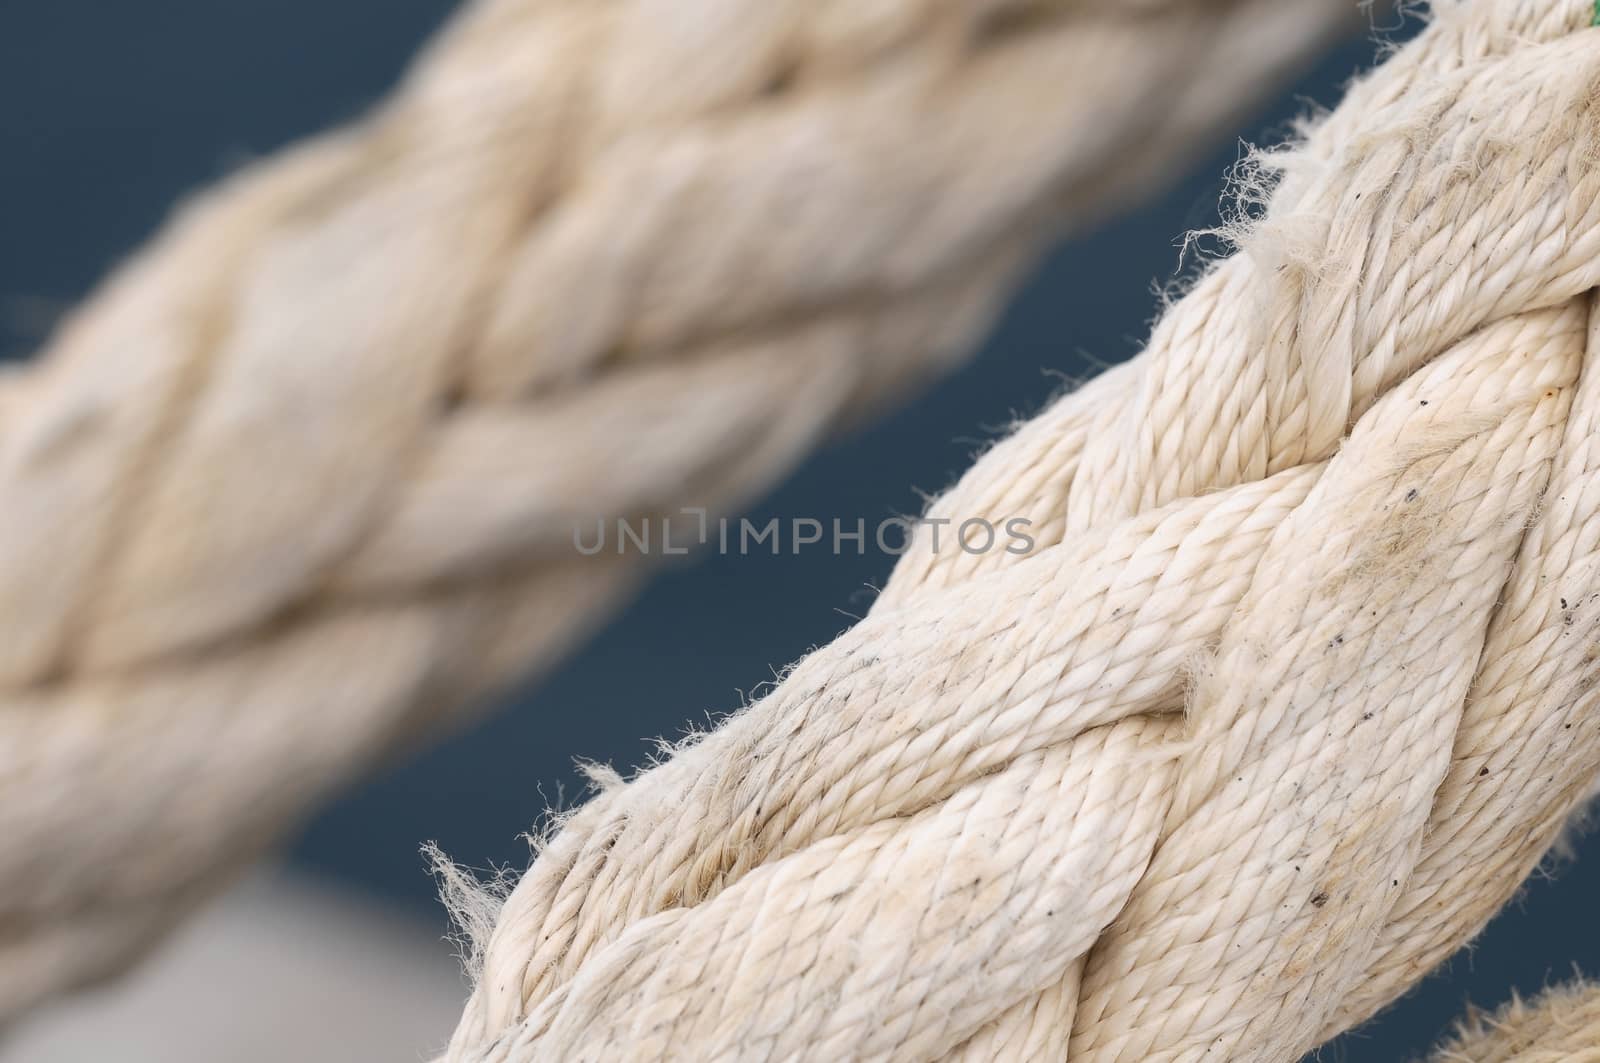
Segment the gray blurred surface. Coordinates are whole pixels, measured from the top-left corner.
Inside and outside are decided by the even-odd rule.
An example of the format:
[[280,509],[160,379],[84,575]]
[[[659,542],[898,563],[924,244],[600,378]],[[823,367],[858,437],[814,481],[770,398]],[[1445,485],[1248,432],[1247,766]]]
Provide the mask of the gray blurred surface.
[[41,1011],[0,1041],[0,1063],[285,1063],[399,1063],[430,1058],[445,1044],[459,1014],[466,986],[448,947],[428,923],[367,896],[293,874],[264,872],[254,875],[188,925],[130,977]]

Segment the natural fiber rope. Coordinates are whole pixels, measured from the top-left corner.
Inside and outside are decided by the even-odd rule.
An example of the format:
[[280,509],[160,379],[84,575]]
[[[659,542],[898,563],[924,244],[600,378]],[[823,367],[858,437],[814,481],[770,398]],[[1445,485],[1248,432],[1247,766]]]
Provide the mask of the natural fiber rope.
[[1054,223],[1088,218],[1157,179],[1354,11],[1348,0],[1224,0],[1096,6],[1069,0],[481,0],[433,47],[376,117],[244,173],[187,210],[70,321],[36,364],[0,383],[0,1004],[0,1019],[54,990],[117,967],[335,785],[409,733],[563,650],[637,577],[637,559],[576,557],[568,531],[575,516],[649,517],[685,505],[726,506],[773,482],[821,432],[960,355]]
[[866,621],[798,665],[769,696],[625,785],[613,779],[551,836],[481,942],[481,976],[448,1053],[451,1060],[850,1059],[1290,1060],[1383,1007],[1476,933],[1526,877],[1600,773],[1600,309],[1600,46],[1589,0],[1476,0],[1437,5],[1433,25],[1352,90],[1297,150],[1275,158],[1285,174],[1243,247],[1167,312],[1142,356],[1064,399],[987,455],[933,510],[936,517],[1031,517],[1041,550],[1029,556],[911,550]]
[[1459,1034],[1432,1056],[1432,1063],[1600,1063],[1600,988],[1582,984],[1549,990],[1530,1004],[1516,998],[1493,1015],[1475,1014],[1462,1024]]

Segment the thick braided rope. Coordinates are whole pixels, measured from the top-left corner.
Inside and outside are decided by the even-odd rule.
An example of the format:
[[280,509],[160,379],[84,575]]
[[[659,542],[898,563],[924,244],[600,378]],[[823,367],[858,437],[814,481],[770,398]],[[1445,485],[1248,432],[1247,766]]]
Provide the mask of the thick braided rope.
[[1580,984],[1548,990],[1530,1003],[1516,998],[1493,1014],[1475,1014],[1462,1024],[1458,1034],[1431,1057],[1433,1063],[1600,1063],[1600,989],[1592,985]]
[[774,481],[820,433],[959,355],[1054,223],[1088,217],[1154,181],[1355,10],[1348,0],[1248,0],[1096,6],[1068,0],[480,0],[434,45],[376,116],[248,171],[189,208],[70,321],[37,363],[0,381],[0,1016],[119,963],[337,782],[423,724],[560,652],[637,576],[634,559],[579,558],[570,547],[573,517],[647,517],[686,505],[727,506]]
[[448,1053],[451,1060],[750,1059],[1290,1060],[1384,1006],[1477,932],[1531,871],[1600,774],[1600,353],[1600,39],[1589,0],[1472,0],[1436,6],[1433,24],[1364,80],[1279,163],[1285,172],[1245,246],[1166,313],[1144,354],[1061,401],[990,452],[934,508],[935,517],[1032,518],[1041,549],[1028,556],[911,550],[866,621],[799,664],[769,696],[626,785],[610,783],[547,841],[482,943],[482,973]]

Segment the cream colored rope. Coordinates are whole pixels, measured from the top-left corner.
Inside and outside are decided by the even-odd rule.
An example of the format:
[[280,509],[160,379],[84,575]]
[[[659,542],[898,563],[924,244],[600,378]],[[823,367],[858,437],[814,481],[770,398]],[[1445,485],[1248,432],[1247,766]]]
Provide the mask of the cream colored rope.
[[1432,1057],[1433,1063],[1600,1063],[1600,988],[1580,984],[1549,990],[1530,1003],[1517,998],[1492,1015],[1476,1014],[1467,1020],[1456,1036]]
[[1041,549],[1029,555],[912,550],[866,621],[797,665],[769,696],[629,783],[614,782],[556,829],[482,941],[482,973],[450,1048],[449,1060],[846,1059],[1292,1060],[1391,1001],[1476,933],[1523,881],[1600,773],[1600,377],[1590,359],[1600,348],[1600,39],[1589,0],[1474,0],[1437,5],[1433,25],[1361,82],[1297,149],[1273,159],[1284,175],[1242,247],[1166,313],[1143,355],[1063,400],[990,452],[933,509],[937,517],[1031,518]]
[[253,168],[189,206],[70,320],[33,365],[0,384],[0,1017],[123,963],[303,812],[387,749],[571,645],[639,575],[637,559],[577,557],[569,533],[575,516],[640,516],[733,505],[781,477],[823,432],[943,368],[972,345],[1017,273],[1056,227],[1094,216],[1159,179],[1356,11],[1352,0],[1216,0],[1105,6],[1047,0],[481,0],[462,14],[373,117]]

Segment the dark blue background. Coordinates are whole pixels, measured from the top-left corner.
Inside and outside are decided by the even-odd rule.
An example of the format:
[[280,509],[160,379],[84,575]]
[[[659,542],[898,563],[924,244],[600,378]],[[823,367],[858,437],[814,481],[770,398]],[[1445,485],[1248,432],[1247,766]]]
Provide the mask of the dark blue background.
[[[413,51],[455,5],[447,0],[149,0],[136,4],[94,0],[0,1],[0,346],[20,356],[38,345],[50,321],[158,225],[174,198],[293,138],[357,114],[391,84]],[[416,848],[428,838],[468,863],[523,865],[528,851],[519,838],[552,801],[582,794],[571,760],[578,755],[632,766],[650,751],[645,740],[732,707],[780,667],[833,637],[865,609],[893,561],[884,555],[834,557],[816,550],[796,556],[701,557],[663,573],[633,607],[555,674],[520,694],[474,729],[372,781],[312,823],[293,848],[298,863],[441,918]],[[972,364],[888,420],[828,447],[757,508],[756,516],[875,519],[922,508],[916,490],[936,491],[963,469],[976,445],[1018,415],[1036,410],[1060,384],[1055,374],[1083,375],[1135,352],[1159,303],[1152,293],[1178,270],[1177,237],[1215,220],[1223,173],[1240,152],[1232,139],[1165,197],[1119,222],[1070,240],[1042,267]],[[1374,1025],[1324,1051],[1325,1058],[1401,1060],[1426,1048],[1470,1000],[1487,1006],[1582,970],[1600,975],[1600,923],[1588,907],[1600,882],[1600,844],[1589,844],[1590,858],[1530,887],[1525,899],[1497,921],[1476,947]],[[1272,139],[1308,99],[1331,105],[1348,75],[1372,62],[1373,47],[1358,42],[1339,49],[1238,131],[1251,140]]]

